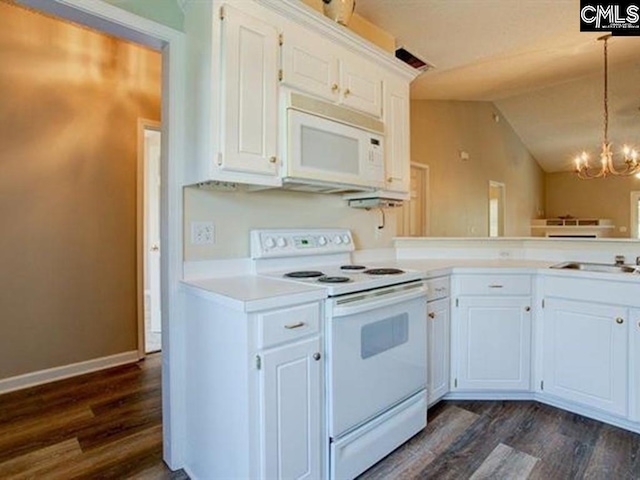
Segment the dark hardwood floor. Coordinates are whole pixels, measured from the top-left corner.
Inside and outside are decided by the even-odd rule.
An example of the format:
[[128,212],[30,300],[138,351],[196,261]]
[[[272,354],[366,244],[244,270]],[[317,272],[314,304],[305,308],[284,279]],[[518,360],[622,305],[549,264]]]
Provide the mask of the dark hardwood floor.
[[152,354],[144,361],[6,394],[0,396],[0,479],[182,479],[188,477],[182,472],[173,473],[162,463],[162,447],[160,354]]
[[[160,354],[154,354],[138,364],[120,367],[7,394],[0,396],[0,479],[161,479],[182,480],[188,478],[184,472],[170,472],[162,461]],[[640,436],[571,413],[533,402],[474,402],[446,401],[434,406],[429,412],[429,422],[426,429],[362,475],[359,480],[388,479],[529,479],[534,480],[601,479],[613,480],[640,479]]]

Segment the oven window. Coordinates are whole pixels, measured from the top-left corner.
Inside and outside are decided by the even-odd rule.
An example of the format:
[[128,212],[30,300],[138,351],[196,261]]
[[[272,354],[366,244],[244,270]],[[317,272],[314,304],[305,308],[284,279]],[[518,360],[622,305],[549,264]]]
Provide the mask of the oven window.
[[408,341],[408,326],[409,322],[408,313],[404,313],[399,315],[388,318],[363,326],[361,330],[361,358],[366,359],[374,356],[391,349]]

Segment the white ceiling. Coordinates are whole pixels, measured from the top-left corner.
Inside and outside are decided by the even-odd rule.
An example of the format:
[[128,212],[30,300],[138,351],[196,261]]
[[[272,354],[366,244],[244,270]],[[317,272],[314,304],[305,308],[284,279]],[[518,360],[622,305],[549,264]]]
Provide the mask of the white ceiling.
[[[576,154],[585,149],[596,153],[602,138],[602,62],[602,42],[596,41],[600,34],[579,32],[579,0],[357,0],[356,12],[396,37],[398,43],[436,66],[413,82],[411,94],[413,99],[478,101],[493,101],[546,172],[569,170]],[[640,147],[640,37],[614,37],[609,42],[609,61],[610,135],[615,147],[626,141]]]

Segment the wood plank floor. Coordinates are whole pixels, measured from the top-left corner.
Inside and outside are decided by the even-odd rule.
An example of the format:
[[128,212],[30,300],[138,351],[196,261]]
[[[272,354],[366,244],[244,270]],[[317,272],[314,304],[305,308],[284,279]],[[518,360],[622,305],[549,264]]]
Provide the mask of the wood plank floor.
[[[182,480],[189,478],[184,472],[170,472],[162,461],[160,354],[154,354],[138,364],[120,367],[0,396],[0,479],[159,479]],[[425,430],[363,474],[359,480],[404,479],[486,479],[521,480],[605,479],[610,480],[640,479],[640,436],[578,415],[533,402],[475,402],[446,401],[429,410],[429,423]]]

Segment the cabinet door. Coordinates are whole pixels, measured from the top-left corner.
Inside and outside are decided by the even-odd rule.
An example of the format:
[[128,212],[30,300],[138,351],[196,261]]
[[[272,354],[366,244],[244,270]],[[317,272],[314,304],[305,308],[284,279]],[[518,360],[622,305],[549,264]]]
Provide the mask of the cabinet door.
[[340,60],[340,96],[342,104],[349,107],[375,116],[380,117],[382,112],[382,78],[373,66],[353,56]]
[[541,387],[544,392],[571,401],[601,409],[616,414],[623,415],[627,414],[627,381],[628,323],[627,310],[621,307],[558,299],[546,299],[543,329],[543,382]]
[[320,479],[321,437],[321,409],[322,393],[321,389],[322,359],[315,355],[322,351],[319,336],[306,341],[270,350],[264,353],[262,360],[261,380],[262,422],[261,429],[262,459],[261,463],[262,479]]
[[283,33],[282,56],[282,84],[313,95],[335,102],[339,99],[338,59],[333,50],[332,46],[321,37],[309,31],[297,31],[292,28]]
[[276,28],[227,5],[224,9],[224,17],[222,21],[222,83],[220,104],[222,108],[221,134],[223,149],[217,163],[221,169],[226,170],[277,176],[278,166],[276,157],[277,127],[277,77],[278,33]]
[[385,190],[408,193],[410,189],[410,150],[409,87],[408,83],[400,81],[386,81],[384,88],[385,105],[384,110],[385,136],[386,140],[385,147]]
[[635,309],[630,312],[629,318],[630,322],[630,349],[631,347],[630,364],[631,369],[630,376],[630,417],[632,421],[640,422],[640,309]]
[[529,297],[460,297],[456,311],[457,319],[456,346],[458,355],[457,390],[530,390],[531,317]]
[[445,298],[437,301],[430,302],[427,306],[428,356],[427,360],[428,372],[428,402],[430,406],[449,392],[450,362],[450,316],[449,299]]

